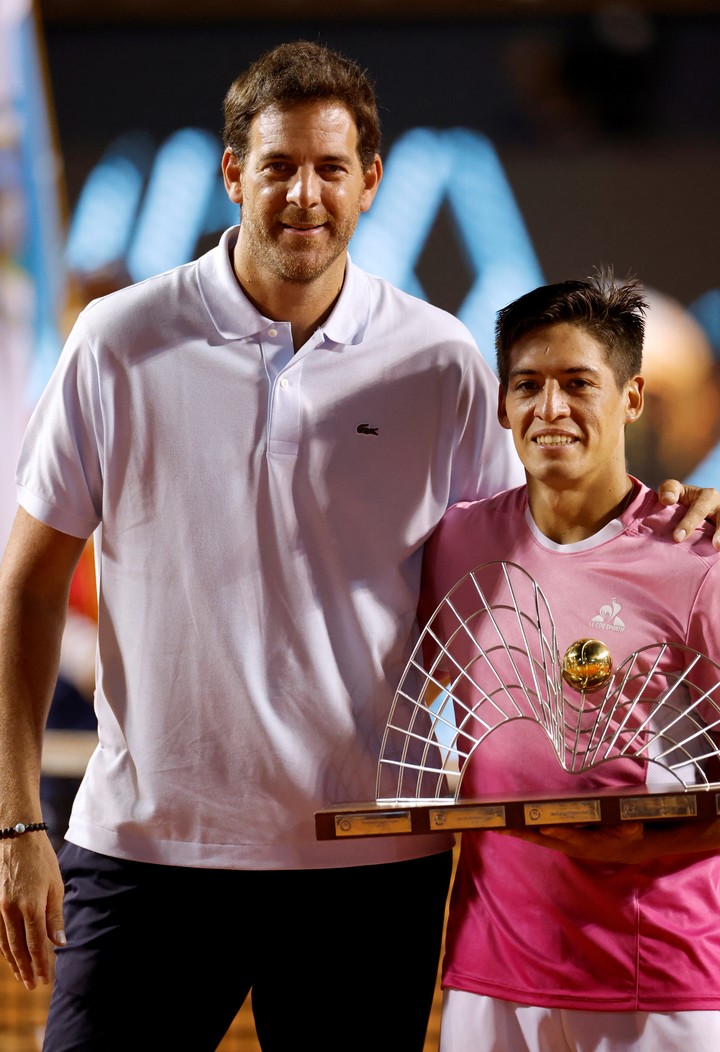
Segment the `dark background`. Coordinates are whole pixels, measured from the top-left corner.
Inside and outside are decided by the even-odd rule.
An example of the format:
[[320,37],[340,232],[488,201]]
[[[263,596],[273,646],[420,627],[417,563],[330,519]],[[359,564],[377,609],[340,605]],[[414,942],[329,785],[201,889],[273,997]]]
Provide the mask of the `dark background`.
[[[716,3],[615,4],[518,2],[494,3],[383,3],[379,0],[338,4],[265,0],[261,3],[106,0],[46,0],[40,5],[70,210],[87,175],[107,144],[124,131],[145,127],[160,141],[172,130],[190,125],[221,132],[221,101],[232,78],[262,51],[282,40],[302,37],[321,40],[357,59],[374,77],[381,107],[385,154],[402,131],[415,126],[474,128],[488,135],[498,151],[548,281],[585,274],[604,261],[687,303],[718,284],[720,153],[720,9]],[[428,297],[453,310],[461,260],[445,235],[440,214],[423,276]],[[301,21],[290,16],[299,10],[315,14]]]

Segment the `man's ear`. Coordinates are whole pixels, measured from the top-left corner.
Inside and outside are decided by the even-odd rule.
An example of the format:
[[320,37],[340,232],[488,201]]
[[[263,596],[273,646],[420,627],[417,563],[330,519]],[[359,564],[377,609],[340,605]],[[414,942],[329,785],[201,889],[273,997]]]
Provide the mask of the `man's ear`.
[[499,422],[503,428],[510,430],[511,426],[506,411],[506,393],[501,384],[498,390],[498,406],[497,415]]
[[232,202],[238,205],[242,205],[242,167],[234,152],[229,147],[225,149],[222,159],[221,165],[224,183],[228,196]]
[[382,177],[383,171],[382,162],[380,156],[376,154],[373,161],[364,174],[364,188],[361,195],[360,202],[360,211],[365,212],[369,210],[378,188]]
[[633,423],[641,416],[644,405],[644,378],[639,375],[632,378],[626,385],[626,423]]

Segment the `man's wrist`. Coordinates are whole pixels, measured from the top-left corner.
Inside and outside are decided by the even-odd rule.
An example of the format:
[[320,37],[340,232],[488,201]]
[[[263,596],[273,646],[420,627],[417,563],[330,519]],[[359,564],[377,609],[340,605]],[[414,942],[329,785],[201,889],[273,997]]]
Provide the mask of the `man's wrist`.
[[12,826],[0,828],[0,840],[5,839],[12,839],[29,832],[46,831],[48,827],[47,822],[35,822],[27,823],[19,822]]

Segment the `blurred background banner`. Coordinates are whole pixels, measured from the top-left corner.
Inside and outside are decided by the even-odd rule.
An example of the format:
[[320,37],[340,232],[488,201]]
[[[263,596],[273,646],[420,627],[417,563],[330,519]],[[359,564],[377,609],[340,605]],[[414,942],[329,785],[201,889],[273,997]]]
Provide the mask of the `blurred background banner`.
[[59,319],[65,300],[65,277],[63,261],[65,226],[62,210],[62,167],[57,149],[52,112],[52,90],[48,84],[39,17],[30,0],[2,0],[0,7],[0,548],[4,546],[15,509],[14,466],[28,412],[52,370],[60,348]]
[[37,6],[28,0],[2,0],[0,19],[1,46],[0,70],[3,188],[10,196],[3,226],[3,254],[11,257],[32,278],[34,306],[32,317],[33,337],[33,377],[36,392],[43,386],[59,352],[58,322],[65,303],[66,287],[63,260],[66,225],[64,210],[63,165],[55,128],[52,87],[48,80],[42,25]]

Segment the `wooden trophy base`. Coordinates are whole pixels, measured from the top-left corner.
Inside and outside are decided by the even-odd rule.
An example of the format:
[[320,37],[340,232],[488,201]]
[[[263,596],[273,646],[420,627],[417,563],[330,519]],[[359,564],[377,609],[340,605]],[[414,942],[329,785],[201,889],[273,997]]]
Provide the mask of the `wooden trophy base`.
[[337,840],[351,838],[471,830],[532,828],[561,824],[584,825],[616,825],[626,821],[714,821],[720,814],[720,786],[687,789],[660,786],[621,793],[614,789],[589,793],[548,796],[520,795],[502,799],[486,797],[464,800],[404,800],[338,805],[315,813],[316,835],[318,840]]

